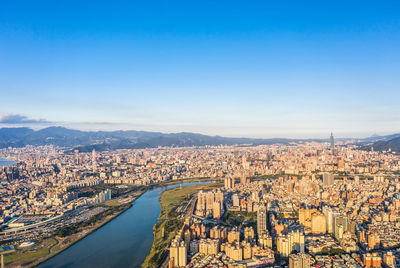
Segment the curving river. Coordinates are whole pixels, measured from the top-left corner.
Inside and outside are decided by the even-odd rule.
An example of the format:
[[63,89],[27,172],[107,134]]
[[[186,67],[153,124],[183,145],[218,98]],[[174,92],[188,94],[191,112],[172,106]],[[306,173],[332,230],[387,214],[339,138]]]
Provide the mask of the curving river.
[[0,167],[4,167],[13,165],[17,162],[11,160],[5,159],[0,158]]
[[[59,254],[38,266],[39,268],[68,267],[108,267],[139,267],[145,259],[151,248],[153,241],[153,227],[156,223],[160,213],[159,198],[160,194],[165,190],[175,188],[181,185],[177,184],[153,189],[145,193],[132,203],[132,207],[105,225]],[[211,183],[211,181],[202,182],[182,183],[182,186]]]

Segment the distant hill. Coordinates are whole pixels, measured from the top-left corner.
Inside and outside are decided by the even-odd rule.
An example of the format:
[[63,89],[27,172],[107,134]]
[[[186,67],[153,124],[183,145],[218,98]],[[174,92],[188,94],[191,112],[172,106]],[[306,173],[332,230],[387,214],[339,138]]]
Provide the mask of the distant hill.
[[371,144],[364,146],[364,149],[370,150],[371,148],[372,147],[373,147],[375,151],[386,151],[390,150],[393,152],[400,153],[400,136],[398,135],[397,137],[387,140],[386,139],[377,141]]
[[30,135],[35,132],[31,129],[27,128],[1,128],[0,131],[0,148],[9,147],[9,146],[14,147],[19,147],[24,146],[24,141],[23,143],[24,138]]
[[362,139],[363,144],[364,143],[379,142],[383,141],[387,141],[400,137],[400,133],[395,133],[397,134],[383,135],[376,135],[376,134],[366,138]]
[[178,147],[191,146],[220,145],[249,144],[257,145],[264,144],[287,143],[301,140],[291,139],[263,139],[241,138],[232,138],[216,136],[209,136],[200,134],[183,132],[181,133],[168,133],[137,131],[84,131],[69,129],[62,127],[50,127],[35,131],[29,128],[0,128],[0,148],[13,147],[22,147],[28,145],[46,145],[50,144],[65,147],[76,148],[82,151],[91,151],[93,148],[99,151],[106,150],[121,149],[152,148],[160,146]]

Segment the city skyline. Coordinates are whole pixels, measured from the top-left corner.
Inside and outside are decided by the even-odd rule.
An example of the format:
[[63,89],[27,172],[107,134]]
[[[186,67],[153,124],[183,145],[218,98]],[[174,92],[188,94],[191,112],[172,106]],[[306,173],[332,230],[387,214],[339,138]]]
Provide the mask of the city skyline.
[[341,267],[400,268],[400,1],[304,1],[150,0],[144,1],[4,0],[0,7],[0,267],[73,268],[77,267],[246,268],[273,267],[306,268]]
[[300,3],[293,1],[274,3],[214,2],[190,3],[175,1],[164,2],[152,1],[131,3],[121,2],[108,3],[40,2],[5,2],[0,11],[0,88],[3,101],[0,110],[0,127],[25,126],[41,128],[51,125],[59,125],[80,130],[107,130],[128,129],[167,132],[192,132],[219,136],[270,138],[277,137],[300,138],[325,138],[331,131],[338,137],[366,137],[376,133],[381,135],[399,132],[397,126],[400,122],[398,100],[400,96],[398,74],[399,66],[399,5],[397,1],[351,3],[340,1],[333,4],[314,2]]
[[[100,151],[90,150],[86,151],[50,145],[0,148],[0,155],[9,161],[0,161],[1,200],[0,209],[0,253],[5,264],[14,267],[32,264],[42,268],[59,266],[72,267],[198,267],[240,265],[244,267],[259,267],[271,263],[279,267],[397,267],[400,259],[400,239],[399,154],[388,151],[366,150],[353,143],[337,143],[332,150],[330,141],[324,142],[299,142],[252,146],[233,145],[182,147],[165,147]],[[53,254],[54,245],[59,245],[60,254]]]

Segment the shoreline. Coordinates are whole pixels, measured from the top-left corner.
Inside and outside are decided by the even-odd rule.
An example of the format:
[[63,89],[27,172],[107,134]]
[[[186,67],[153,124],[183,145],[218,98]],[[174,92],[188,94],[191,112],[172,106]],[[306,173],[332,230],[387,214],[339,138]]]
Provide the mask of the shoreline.
[[[33,268],[31,267],[36,267],[50,259],[56,256],[69,248],[80,241],[101,228],[115,219],[120,215],[125,212],[130,208],[131,208],[134,202],[145,193],[148,191],[146,190],[141,193],[134,198],[127,207],[113,215],[108,218],[101,223],[97,225],[92,229],[85,234],[68,244],[64,247],[55,252],[48,255],[42,259],[27,266],[28,267]],[[129,203],[124,203],[120,206],[125,205]]]
[[[176,180],[169,181],[158,184],[149,185],[145,190],[134,198],[130,203],[128,207],[122,210],[103,222],[97,226],[93,227],[93,229],[88,232],[64,247],[55,252],[51,253],[43,258],[26,265],[26,267],[32,268],[36,267],[66,250],[86,237],[91,234],[98,230],[105,225],[115,219],[120,215],[125,212],[132,207],[133,203],[145,193],[154,189],[159,188],[165,187],[181,183],[186,183],[207,181],[211,178],[207,177],[201,177],[199,178],[192,178]],[[215,178],[212,180],[218,181],[221,179],[219,178]],[[120,205],[124,205],[128,203],[124,203]],[[58,242],[60,241],[56,238]],[[146,256],[147,257],[148,253]]]
[[81,240],[85,238],[89,235],[93,233],[105,225],[113,220],[124,212],[132,206],[132,204],[130,204],[127,208],[109,218],[102,223],[95,227],[84,235],[83,235],[69,244],[64,247],[56,252],[53,253],[47,256],[42,260],[41,260],[38,262],[36,262],[30,266],[26,266],[29,267],[36,267],[50,259],[56,256],[69,248],[80,241]]
[[1,158],[0,159],[0,168],[4,168],[12,166],[18,163],[18,162],[11,159]]
[[163,212],[162,203],[163,195],[164,195],[166,191],[163,191],[160,195],[158,199],[158,203],[160,207],[160,213],[158,217],[157,216],[157,221],[153,226],[153,242],[151,247],[147,255],[146,256],[145,260],[143,262],[140,267],[142,268],[146,268],[146,266],[144,266],[147,259],[150,255],[156,238],[157,230],[156,225],[160,222]]
[[[156,222],[153,227],[153,242],[151,247],[144,261],[141,265],[140,267],[143,268],[154,267],[152,266],[145,266],[145,264],[149,264],[146,262],[149,262],[148,258],[152,253],[152,251],[157,234],[159,230],[156,227],[162,218],[166,211],[165,212],[166,207],[162,204],[166,193],[169,191],[176,189],[177,188],[171,188],[173,189],[166,190],[161,193],[159,197],[158,201],[160,208],[160,213],[158,217]],[[182,188],[184,188],[194,186],[202,186],[210,184],[211,185],[215,185],[221,182],[221,179],[217,178],[215,178],[210,181],[211,178],[208,178],[208,180],[203,179],[198,181],[191,181],[194,182],[200,182],[204,181],[204,184],[190,185],[188,185]],[[160,267],[164,261],[162,263],[158,263],[156,267]],[[162,250],[164,251],[167,249],[165,248]],[[184,222],[182,219],[182,223]],[[168,236],[166,239],[168,240]]]

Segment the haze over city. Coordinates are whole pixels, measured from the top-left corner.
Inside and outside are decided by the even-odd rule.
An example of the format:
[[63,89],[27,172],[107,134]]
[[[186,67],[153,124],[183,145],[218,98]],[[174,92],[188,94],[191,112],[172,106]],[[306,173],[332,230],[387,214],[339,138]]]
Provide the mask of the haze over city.
[[397,133],[400,122],[399,89],[400,52],[399,1],[336,1],[332,2],[310,1],[113,1],[3,1],[0,10],[0,127],[26,126],[37,129],[55,125],[84,130],[139,130],[169,132],[191,132],[232,137],[255,137],[326,138],[333,131],[336,137],[367,137],[372,135]]

